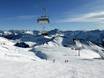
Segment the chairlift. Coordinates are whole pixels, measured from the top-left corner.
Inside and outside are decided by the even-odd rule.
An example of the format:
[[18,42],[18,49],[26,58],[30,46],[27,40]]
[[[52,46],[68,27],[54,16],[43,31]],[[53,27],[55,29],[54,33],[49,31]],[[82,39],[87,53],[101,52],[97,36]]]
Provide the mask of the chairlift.
[[49,24],[50,20],[49,22],[49,17],[47,16],[42,16],[37,19],[37,23],[42,24]]
[[45,31],[45,25],[49,24],[50,22],[49,18],[46,14],[46,9],[45,8],[41,10],[44,12],[44,15],[40,16],[37,20],[37,23],[43,26],[43,32],[42,30],[41,35],[48,35],[48,33],[49,32]]

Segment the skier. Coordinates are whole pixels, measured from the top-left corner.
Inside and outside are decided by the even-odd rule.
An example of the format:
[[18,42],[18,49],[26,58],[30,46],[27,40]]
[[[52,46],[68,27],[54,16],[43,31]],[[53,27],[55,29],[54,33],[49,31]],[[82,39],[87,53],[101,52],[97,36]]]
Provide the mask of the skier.
[[66,64],[66,59],[65,62]]
[[68,64],[68,60],[66,60],[67,62]]
[[65,63],[68,63],[69,60],[65,60]]
[[55,63],[55,59],[53,59],[53,63]]

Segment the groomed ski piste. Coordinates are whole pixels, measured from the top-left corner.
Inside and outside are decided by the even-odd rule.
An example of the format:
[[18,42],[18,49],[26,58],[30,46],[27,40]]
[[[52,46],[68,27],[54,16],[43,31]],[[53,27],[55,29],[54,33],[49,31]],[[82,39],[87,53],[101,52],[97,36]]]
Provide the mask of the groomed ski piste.
[[[104,49],[101,47],[89,41],[88,44],[85,44],[79,41],[80,40],[74,40],[75,44],[69,47],[64,47],[62,44],[63,38],[61,34],[60,37],[58,33],[58,36],[45,36],[45,38],[49,39],[49,41],[43,44],[36,45],[36,43],[34,42],[28,41],[24,42],[30,46],[29,48],[24,48],[16,46],[14,46],[19,40],[20,39],[12,40],[2,37],[0,37],[0,78],[104,78],[104,74],[103,76],[104,70],[104,62],[103,57],[104,59],[104,52],[103,54]],[[32,34],[30,33],[29,33],[27,34]],[[24,37],[22,38],[27,38],[25,37]],[[39,37],[41,37],[40,35]]]

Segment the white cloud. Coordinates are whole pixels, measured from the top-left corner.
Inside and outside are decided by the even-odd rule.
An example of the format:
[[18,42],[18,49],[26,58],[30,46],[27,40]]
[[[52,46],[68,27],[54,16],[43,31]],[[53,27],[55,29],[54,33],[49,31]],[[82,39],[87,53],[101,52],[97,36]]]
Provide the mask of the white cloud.
[[21,16],[23,15],[19,16],[9,17],[5,18],[10,20],[11,18],[12,20],[17,19],[23,20],[34,19],[37,17],[33,15],[25,15]]
[[59,21],[62,22],[91,22],[104,23],[104,11],[100,12],[95,12],[84,14],[78,17],[70,18],[64,19]]
[[26,15],[28,16],[17,16],[18,19],[31,19],[35,17],[36,16],[30,15]]

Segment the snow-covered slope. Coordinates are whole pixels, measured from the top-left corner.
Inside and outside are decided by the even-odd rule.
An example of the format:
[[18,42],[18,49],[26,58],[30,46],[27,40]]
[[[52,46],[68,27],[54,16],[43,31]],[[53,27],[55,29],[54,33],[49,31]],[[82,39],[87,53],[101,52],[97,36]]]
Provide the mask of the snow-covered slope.
[[77,58],[82,59],[88,59],[101,58],[104,56],[100,54],[104,54],[102,51],[104,49],[100,47],[98,48],[94,47],[96,48],[93,47],[98,45],[93,44],[91,47],[90,43],[91,44],[90,42],[89,45],[84,44],[77,40],[76,39],[75,43],[76,44],[71,47],[65,47],[58,45],[57,44],[59,43],[49,42],[46,44],[40,46],[36,46],[35,49],[36,51],[40,51],[46,55],[47,55],[48,59],[55,59],[60,60],[71,59],[69,58],[74,59],[79,59]]
[[25,49],[17,47],[14,46],[14,43],[7,39],[0,37],[0,58],[4,59],[15,60],[22,61],[26,60],[24,61],[29,60],[37,60],[38,59],[39,61],[39,58],[35,56],[36,55],[32,52],[28,51],[28,49]]
[[[57,30],[52,30],[54,31],[50,31],[48,36],[38,35],[38,32],[24,31],[10,31],[6,33],[7,34],[0,32],[2,33],[0,39],[0,78],[104,78],[103,74],[104,72],[104,60],[100,59],[100,61],[99,58],[103,58],[104,58],[104,54],[103,51],[104,51],[103,47],[100,46],[95,44],[93,41],[95,41],[99,43],[100,41],[99,37],[100,37],[102,41],[103,37],[96,33],[101,31],[85,32],[81,31],[79,34],[79,31],[73,32],[72,31],[68,32],[60,32]],[[22,48],[14,46],[15,43],[19,41],[22,42],[23,42],[29,45],[31,47],[29,48]],[[93,36],[95,38],[96,34],[100,36],[93,40]],[[90,36],[86,36],[85,33],[90,33]],[[98,58],[99,59],[95,59],[96,58]],[[9,36],[8,34],[9,32]]]
[[54,64],[51,60],[50,62],[48,61],[44,61],[38,62],[40,61],[28,62],[21,62],[11,61],[1,60],[0,58],[0,78],[104,78],[104,61],[102,60],[77,60],[69,61],[68,63],[62,62],[57,62],[57,59],[56,61]]
[[[98,46],[94,44],[92,46],[90,42],[88,42],[88,45],[82,43],[78,40],[75,40],[76,45],[75,48],[77,50],[80,52],[80,57],[87,58],[101,58],[102,56],[98,53],[101,53],[100,49],[101,51],[101,47],[97,48],[93,46]],[[103,49],[102,48],[102,50],[103,50]],[[97,50],[99,51],[96,51]],[[103,53],[102,52],[102,54],[103,54]]]
[[[26,43],[29,44],[30,47],[32,48],[36,47],[34,48],[38,50],[36,51],[42,51],[41,52],[46,54],[46,55],[50,53],[50,55],[56,56],[57,55],[58,55],[62,53],[62,58],[63,56],[64,55],[73,55],[74,53],[74,56],[80,55],[80,58],[85,58],[89,59],[94,58],[98,58],[102,57],[103,59],[104,54],[103,56],[103,52],[102,50],[104,49],[98,49],[98,50],[95,48],[93,47],[98,45],[93,44],[95,45],[90,45],[90,42],[89,45],[84,44],[88,42],[89,41],[84,42],[86,41],[82,42],[79,38],[78,40],[80,41],[73,41],[74,38],[76,36],[75,40],[76,39],[80,36],[81,40],[82,39],[85,33],[89,33],[93,34],[91,33],[94,32],[97,34],[96,32],[100,32],[101,31],[84,32],[83,33],[80,31],[70,32],[72,31],[68,32],[59,32],[59,30],[55,29],[56,30],[49,31],[49,35],[45,36],[36,34],[34,35],[33,31],[20,31],[22,32],[18,31],[9,31],[9,33],[12,32],[10,33],[14,35],[13,36],[17,35],[21,35],[20,39],[15,40],[12,42],[9,42],[11,41],[1,37],[0,40],[1,38],[0,42],[1,44],[5,44],[5,46],[9,48],[7,45],[9,44],[10,45],[14,48],[14,47],[17,48],[16,45],[15,47],[13,42],[17,41],[21,41]],[[73,43],[73,45],[71,45],[71,47],[69,47],[65,48],[63,44],[69,45],[69,43]],[[28,52],[28,50],[26,51],[29,53],[33,53],[35,56],[35,53],[33,52]],[[47,51],[50,47],[50,52],[48,53]],[[53,54],[53,50],[55,50],[55,54],[54,55]],[[16,52],[15,49],[13,50],[14,49],[10,49]],[[41,48],[45,48],[43,49],[41,50]],[[76,48],[74,49],[72,49],[73,46],[73,48]],[[18,49],[20,49],[19,46]],[[62,51],[62,52],[59,51],[63,50]],[[59,54],[56,53],[60,52],[59,53]],[[72,41],[70,41],[71,39]],[[46,51],[45,49],[46,47]],[[30,51],[32,51],[31,49]],[[53,56],[51,56],[49,56],[51,57]],[[22,52],[22,49],[21,50]]]
[[5,38],[1,37],[0,38],[0,45],[4,45],[13,46],[14,44],[14,43]]

